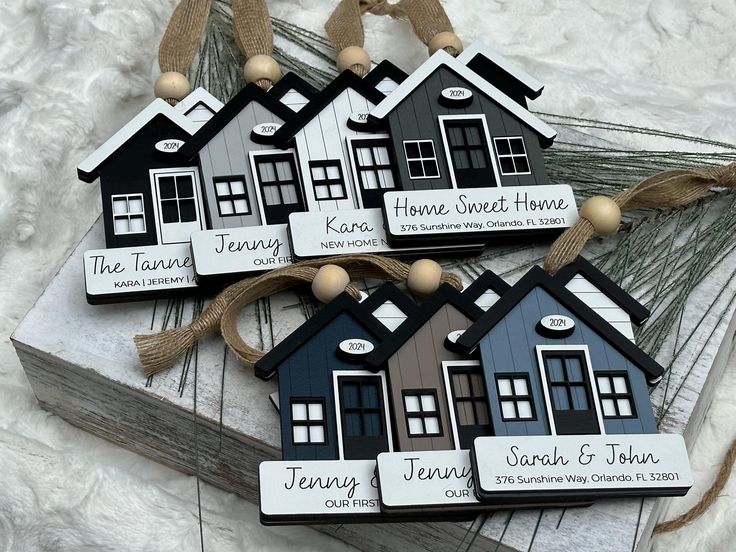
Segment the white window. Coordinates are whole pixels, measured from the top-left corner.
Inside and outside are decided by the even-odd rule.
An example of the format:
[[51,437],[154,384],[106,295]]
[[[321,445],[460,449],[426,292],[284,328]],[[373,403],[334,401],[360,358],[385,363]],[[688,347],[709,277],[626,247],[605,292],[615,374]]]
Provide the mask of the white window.
[[354,155],[356,162],[356,169],[360,185],[364,190],[389,189],[395,188],[391,159],[388,148],[386,144],[387,140],[362,140],[359,142],[354,142]]
[[250,214],[251,212],[245,188],[245,183],[244,176],[225,176],[214,178],[215,191],[217,198],[218,210],[220,216],[237,216]]
[[502,175],[518,175],[531,173],[524,142],[523,137],[503,137],[499,138],[494,138],[495,147]]
[[437,399],[436,392],[432,390],[419,390],[417,391],[404,391],[404,403],[408,432],[410,437],[415,437],[438,436],[442,435],[441,425],[437,405]]
[[283,104],[287,106],[296,112],[303,108],[307,104],[309,100],[303,95],[295,89],[291,89],[285,93],[280,100]]
[[143,194],[131,194],[129,195],[115,195],[111,196],[112,203],[114,234],[119,235],[145,233],[146,229],[143,199]]
[[633,405],[633,399],[627,375],[623,373],[600,373],[596,374],[598,388],[598,392],[601,403],[604,418],[627,418],[636,417]]
[[411,179],[435,178],[439,177],[439,171],[433,140],[413,140],[411,141],[404,141],[404,147],[409,174]]
[[511,375],[503,374],[496,377],[497,388],[500,402],[502,417],[503,421],[526,420],[534,420],[535,417],[528,376],[524,375]]
[[408,316],[391,301],[387,300],[383,304],[373,311],[373,316],[381,322],[386,327],[390,330],[393,331],[401,325],[406,319]]
[[326,441],[326,424],[324,414],[324,401],[319,399],[305,399],[291,401],[291,419],[293,439],[294,444],[324,444]]
[[347,197],[341,165],[338,160],[327,160],[323,161],[310,161],[309,163],[315,197],[318,200],[325,200],[346,199]]

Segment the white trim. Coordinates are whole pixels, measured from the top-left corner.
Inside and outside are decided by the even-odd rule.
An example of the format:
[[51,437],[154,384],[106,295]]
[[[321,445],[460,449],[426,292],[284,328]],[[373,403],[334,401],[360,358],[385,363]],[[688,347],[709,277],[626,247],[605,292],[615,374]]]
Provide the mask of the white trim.
[[[145,199],[143,193],[132,193],[130,194],[115,194],[110,196],[111,208],[111,217],[113,225],[113,234],[117,236],[140,234],[144,234],[147,232],[147,228],[145,210]],[[127,218],[128,222],[128,227],[130,230],[130,224],[131,216],[140,216],[143,218],[143,231],[116,232],[115,223],[116,218]],[[141,203],[141,211],[137,212],[131,213],[129,209],[129,204],[130,198],[140,199]],[[124,198],[126,203],[126,213],[115,213],[115,199]]]
[[[447,398],[447,404],[449,411],[450,422],[455,450],[461,450],[459,440],[458,426],[457,422],[449,371],[450,367],[467,366],[480,366],[480,361],[476,360],[454,360],[450,361],[443,361],[442,366]],[[488,389],[485,389],[486,393],[486,402],[490,400],[488,396]],[[487,415],[491,418],[490,406]]]
[[[440,168],[439,162],[437,158],[437,150],[433,139],[421,138],[419,139],[410,139],[402,141],[402,148],[407,169],[407,173],[409,176],[410,180],[433,180],[442,178]],[[405,147],[407,143],[420,143],[422,142],[430,142],[433,148],[434,158],[422,156],[420,150],[420,157],[411,159],[414,161],[419,161],[423,163],[426,160],[434,159],[437,169],[437,176],[419,176],[415,177],[411,175],[411,171],[409,167],[409,159]],[[424,173],[424,168],[422,165],[422,169]]]
[[522,121],[548,140],[553,140],[557,134],[552,128],[515,101],[511,99],[498,89],[443,50],[438,50],[405,80],[388,96],[375,107],[370,113],[374,118],[383,119],[399,105],[415,88],[421,84],[440,66],[446,66],[474,86],[479,91],[490,98],[504,109]]
[[490,135],[485,114],[476,114],[472,115],[442,115],[438,116],[438,122],[440,127],[443,144],[451,179],[452,187],[457,188],[453,161],[449,147],[444,124],[444,120],[458,120],[481,119],[486,139],[489,157],[490,157],[493,171],[496,182],[496,187],[502,187],[499,171],[497,166]]
[[591,389],[593,404],[600,430],[600,435],[606,435],[599,400],[598,389],[590,358],[588,345],[580,345],[537,345],[535,348],[544,395],[546,405],[546,409],[550,427],[551,435],[557,435],[554,419],[551,399],[547,383],[546,370],[542,354],[545,351],[553,352],[558,351],[582,351],[585,357]]
[[215,114],[222,108],[224,104],[202,87],[198,87],[173,107],[186,116],[195,108],[200,104],[205,106]]
[[[498,152],[496,142],[499,140],[503,140],[520,139],[524,148],[524,156],[530,171],[524,172],[503,173],[503,168],[499,167],[500,173],[503,176],[508,176],[531,175],[532,173],[525,141],[523,136],[498,136],[493,138],[493,148],[497,159],[500,165],[501,156]],[[504,158],[512,158],[512,162],[515,157],[521,157],[521,154],[515,154],[512,153],[503,155]],[[510,149],[510,142],[509,147]],[[515,168],[515,161],[514,166]]]
[[[359,179],[356,167],[357,163],[353,156],[354,152],[353,146],[353,142],[367,141],[370,140],[384,139],[388,140],[387,149],[391,147],[390,135],[384,133],[382,134],[376,134],[369,136],[363,136],[347,137],[345,138],[348,150],[348,162],[353,179],[352,180],[352,190],[358,204],[358,208],[362,209],[364,208]],[[396,180],[396,176],[394,173],[394,187],[386,190],[395,190],[398,188]]]
[[[205,216],[202,198],[202,190],[199,177],[199,167],[195,166],[184,167],[157,169],[150,169],[149,174],[155,226],[159,245],[163,245],[171,243],[186,243],[189,239],[184,241],[168,242],[163,242],[163,227],[162,216],[160,212],[160,201],[157,184],[157,176],[169,174],[180,175],[187,174],[191,174],[193,181],[193,191],[195,203],[195,208],[198,215],[197,221],[200,230],[204,229],[205,223]],[[192,221],[184,224],[192,224]]]
[[476,41],[455,58],[464,65],[467,65],[476,55],[480,54],[498,66],[538,95],[543,91],[544,84],[526,72],[521,68],[510,60],[491,48],[481,41]]
[[[258,173],[256,169],[255,157],[262,156],[275,155],[287,153],[291,154],[294,162],[294,169],[296,172],[296,187],[302,194],[302,199],[304,203],[303,207],[306,209],[306,202],[305,191],[302,183],[302,179],[299,172],[299,167],[295,149],[290,148],[283,150],[279,149],[269,150],[252,150],[248,152],[251,175],[258,207],[258,212],[261,219],[260,225],[264,226],[268,224],[266,220],[264,205],[264,201],[261,192],[261,187],[257,177]],[[251,206],[251,212],[254,212],[252,205]]]
[[335,417],[337,438],[338,446],[339,460],[344,460],[344,456],[342,432],[342,426],[338,378],[342,376],[371,376],[380,377],[383,394],[384,413],[386,428],[386,434],[388,441],[388,452],[393,452],[393,438],[389,412],[388,391],[386,381],[386,377],[384,372],[374,372],[367,370],[336,370],[332,372],[333,380]]
[[187,118],[184,114],[177,110],[162,99],[157,98],[131,120],[77,166],[79,171],[89,174],[94,173],[98,168],[104,162],[156,116],[163,115],[190,135],[194,134],[200,125]]

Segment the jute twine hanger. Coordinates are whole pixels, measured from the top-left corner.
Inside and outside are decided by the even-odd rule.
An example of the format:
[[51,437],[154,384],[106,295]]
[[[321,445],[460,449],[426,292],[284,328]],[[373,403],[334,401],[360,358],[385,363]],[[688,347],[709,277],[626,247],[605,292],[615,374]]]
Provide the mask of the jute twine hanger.
[[[339,256],[301,262],[232,284],[215,297],[201,314],[188,325],[154,334],[135,335],[134,340],[146,376],[170,368],[199,339],[210,332],[219,331],[229,348],[242,363],[254,365],[265,353],[245,343],[237,328],[237,316],[245,306],[262,298],[309,283],[323,282],[325,273],[334,278],[335,270],[345,272],[340,288],[359,301],[361,297],[359,290],[349,282],[350,278],[376,278],[411,282],[418,272],[415,268],[424,262],[420,276],[435,280],[426,292],[446,282],[460,290],[463,285],[459,277],[426,260],[409,265],[394,259],[364,254]],[[543,266],[552,275],[575,259],[591,237],[613,234],[619,230],[622,212],[640,209],[668,209],[686,206],[718,188],[736,188],[736,162],[723,166],[697,170],[672,170],[663,172],[643,180],[611,197],[595,196],[581,204],[579,220],[559,236],[551,246]],[[325,26],[329,38],[338,53],[336,62],[340,70],[349,69],[363,77],[371,68],[370,58],[363,48],[363,29],[361,17],[366,12],[408,20],[419,38],[428,46],[430,55],[440,48],[455,56],[462,51],[462,44],[452,30],[452,25],[438,0],[402,0],[394,4],[381,0],[341,0]],[[196,54],[213,0],[182,0],[175,10],[161,43],[159,61],[163,74],[156,82],[156,95],[174,104],[188,94],[191,88],[185,75]],[[281,70],[271,56],[273,41],[268,11],[264,0],[233,0],[233,16],[236,41],[247,60],[244,69],[247,82],[255,82],[264,89],[270,88],[281,77]],[[654,533],[674,531],[702,516],[715,501],[729,479],[736,457],[736,439],[726,454],[717,476],[710,488],[693,508],[675,519],[656,525]]]

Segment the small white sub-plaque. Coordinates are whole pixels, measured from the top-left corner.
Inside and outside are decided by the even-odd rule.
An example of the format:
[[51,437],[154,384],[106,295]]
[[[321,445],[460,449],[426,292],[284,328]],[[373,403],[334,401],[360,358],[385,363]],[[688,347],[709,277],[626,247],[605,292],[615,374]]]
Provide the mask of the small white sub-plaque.
[[[407,247],[391,247],[388,242],[380,208],[326,212],[300,212],[289,214],[289,231],[293,253],[297,259],[306,259],[332,255],[364,253],[379,253],[396,254],[427,251],[438,252],[452,252],[463,251],[457,246]],[[466,249],[482,249],[482,244],[467,244]]]
[[192,254],[188,243],[92,250],[84,252],[84,270],[87,299],[91,304],[127,300],[143,299],[154,296],[159,293],[181,290],[192,290],[197,288],[193,267]]
[[622,496],[682,496],[694,484],[683,437],[672,434],[634,434],[628,435],[587,435],[504,437],[480,437],[475,440],[471,457],[476,475],[477,496],[484,502],[511,501],[533,498],[598,498]]
[[476,507],[480,504],[475,495],[472,468],[468,450],[446,450],[439,451],[389,452],[379,454],[377,458],[379,490],[382,506],[387,511],[405,509],[458,507],[459,506]]
[[543,316],[538,324],[537,332],[543,335],[563,337],[572,334],[575,328],[575,321],[570,317],[563,315],[556,314]]
[[177,139],[169,139],[165,140],[161,140],[155,144],[155,149],[163,153],[176,153],[179,149],[184,143],[184,141]]
[[201,279],[219,276],[235,276],[252,272],[260,272],[286,266],[292,263],[291,251],[288,237],[287,225],[273,225],[206,230],[191,233],[191,248],[194,260],[196,276]]
[[388,192],[383,196],[388,234],[397,239],[421,236],[486,236],[499,233],[539,232],[570,227],[577,219],[578,215],[572,188],[567,185],[533,185],[527,186],[433,190],[429,191],[404,191]]
[[358,358],[362,357],[373,351],[374,345],[369,340],[353,338],[355,339],[351,339],[343,340],[338,346],[339,350],[345,355]]
[[441,96],[442,100],[447,103],[457,103],[461,104],[469,102],[472,98],[472,91],[463,87],[450,87],[442,89]]
[[280,123],[270,122],[257,124],[252,130],[253,134],[257,136],[265,138],[273,136],[279,129],[282,125]]
[[334,460],[325,461],[313,460],[309,461],[263,461],[259,467],[260,499],[261,519],[264,523],[279,524],[339,519],[347,520],[381,515],[375,471],[376,460]]

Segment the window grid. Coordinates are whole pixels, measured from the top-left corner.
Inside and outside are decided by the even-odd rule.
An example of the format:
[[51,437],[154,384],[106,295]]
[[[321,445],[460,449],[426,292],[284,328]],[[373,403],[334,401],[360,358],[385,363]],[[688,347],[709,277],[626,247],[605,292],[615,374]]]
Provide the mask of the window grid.
[[386,145],[386,141],[380,140],[362,140],[354,145],[354,155],[356,162],[356,169],[361,187],[366,190],[385,189],[391,189],[395,188],[392,164],[388,146]]
[[589,390],[586,374],[587,368],[585,357],[582,351],[573,351],[571,352],[558,352],[544,353],[543,357],[548,375],[548,382],[551,388],[553,408],[559,411],[585,411],[591,409]]
[[344,180],[341,164],[338,160],[326,160],[322,161],[310,161],[309,164],[315,198],[317,201],[346,199],[347,195]]
[[358,421],[358,428],[351,424],[348,432],[351,437],[375,436],[383,436],[384,432],[380,394],[382,389],[375,381],[364,381],[357,379],[342,378],[343,391],[347,385],[355,387],[355,403],[349,406],[342,406],[345,417],[353,422]]
[[457,410],[458,414],[463,412],[466,416],[458,416],[458,424],[462,426],[475,425],[485,425],[489,423],[488,408],[488,403],[482,379],[482,375],[479,369],[456,369],[451,372],[451,377],[453,388],[454,399],[457,405]]
[[435,390],[427,389],[420,390],[404,390],[403,397],[406,417],[407,427],[409,437],[419,437],[442,436],[442,431],[441,422],[437,405],[437,395]]
[[146,229],[143,199],[143,194],[130,194],[128,195],[112,195],[111,199],[113,215],[113,230],[115,235],[120,235],[145,233]]
[[503,175],[516,175],[531,174],[531,172],[524,141],[522,137],[502,137],[500,138],[493,138],[502,176]]
[[322,399],[292,399],[290,406],[291,406],[292,437],[294,445],[303,445],[326,444],[326,438],[325,401]]
[[496,374],[496,384],[500,402],[502,418],[505,421],[532,421],[536,420],[536,416],[531,393],[530,382],[528,375],[524,374]]
[[295,174],[295,170],[292,157],[276,156],[258,156],[255,161],[258,178],[261,188],[265,205],[270,206],[299,204],[299,199],[297,189],[298,183]]
[[484,130],[482,123],[480,119],[468,119],[461,122],[449,122],[445,123],[445,131],[448,138],[448,145],[455,169],[483,169],[487,168],[487,151],[482,134]]
[[434,144],[433,140],[410,140],[403,143],[410,178],[415,179],[437,178],[440,176],[438,166]]
[[636,418],[636,413],[631,388],[629,383],[628,376],[625,372],[612,372],[608,373],[597,373],[596,376],[599,399],[600,399],[604,418]]
[[171,223],[177,223],[196,222],[197,218],[193,177],[189,172],[185,174],[176,174],[162,175],[158,177],[158,181],[160,200],[162,218],[162,222],[166,224]]
[[237,176],[229,176],[215,177],[213,180],[218,207],[218,212],[221,217],[249,215],[251,212],[248,196],[245,187],[245,178],[242,174]]

